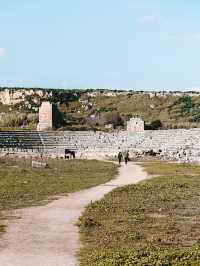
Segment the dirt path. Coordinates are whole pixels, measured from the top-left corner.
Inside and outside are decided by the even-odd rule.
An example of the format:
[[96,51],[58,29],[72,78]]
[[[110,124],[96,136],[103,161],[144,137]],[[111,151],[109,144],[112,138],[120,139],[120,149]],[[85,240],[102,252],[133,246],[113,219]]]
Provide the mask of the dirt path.
[[116,179],[105,184],[93,188],[70,194],[68,197],[63,197],[45,206],[28,208],[15,211],[13,215],[21,218],[12,221],[8,227],[7,232],[4,236],[1,242],[0,255],[0,266],[72,266],[77,265],[75,254],[80,245],[79,238],[78,229],[75,225],[85,207],[92,201],[98,200],[113,189],[119,186],[136,183],[143,179],[147,178],[147,174],[136,164],[131,163],[126,166],[124,164],[120,169],[120,173]]

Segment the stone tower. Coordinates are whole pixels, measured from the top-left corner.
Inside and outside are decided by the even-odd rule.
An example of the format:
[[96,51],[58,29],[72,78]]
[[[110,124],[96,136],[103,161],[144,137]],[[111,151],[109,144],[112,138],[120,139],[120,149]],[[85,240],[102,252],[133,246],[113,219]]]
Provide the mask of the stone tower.
[[136,118],[134,117],[130,119],[127,123],[127,131],[130,132],[143,132],[144,130],[144,121],[140,118]]
[[42,104],[40,108],[39,109],[39,122],[37,126],[37,130],[39,131],[52,130],[53,126],[53,107],[51,103],[49,102],[42,102]]

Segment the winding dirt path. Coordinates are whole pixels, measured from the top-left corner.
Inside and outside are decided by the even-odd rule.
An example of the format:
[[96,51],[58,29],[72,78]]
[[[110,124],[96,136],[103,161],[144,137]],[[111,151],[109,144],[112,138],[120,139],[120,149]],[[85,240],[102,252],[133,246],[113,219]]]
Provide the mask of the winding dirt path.
[[141,167],[133,163],[129,163],[127,166],[123,165],[120,169],[120,173],[116,179],[102,185],[78,192],[70,194],[68,197],[63,197],[50,203],[45,206],[27,208],[14,211],[13,215],[22,218],[11,221],[7,229],[7,233],[4,235],[0,245],[0,266],[72,266],[77,265],[77,263],[75,255],[80,246],[78,230],[76,224],[84,209],[91,201],[95,201],[100,199],[107,193],[117,187],[129,184],[133,184],[147,178],[147,174],[143,171]]

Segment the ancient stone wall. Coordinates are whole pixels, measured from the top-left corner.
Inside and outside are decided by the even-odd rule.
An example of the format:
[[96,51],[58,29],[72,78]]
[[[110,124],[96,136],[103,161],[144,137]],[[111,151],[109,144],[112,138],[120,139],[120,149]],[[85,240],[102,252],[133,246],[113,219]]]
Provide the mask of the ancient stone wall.
[[144,130],[144,121],[140,118],[133,118],[135,117],[131,118],[128,122],[127,120],[127,131],[130,132],[143,132]]
[[63,148],[75,150],[78,158],[84,158],[99,159],[112,158],[116,156],[119,150],[123,152],[129,150],[131,157],[135,158],[144,157],[149,154],[155,156],[159,159],[170,160],[174,160],[182,162],[200,162],[200,129],[195,129],[187,130],[181,129],[179,130],[167,130],[149,131],[130,133],[126,131],[122,131],[110,133],[100,132],[94,132],[90,131],[86,132],[52,132],[48,134],[44,131],[40,135],[44,145],[49,148],[44,150],[46,154],[51,154],[58,155],[63,153]]
[[88,159],[107,159],[114,158],[120,150],[123,152],[129,150],[131,158],[136,158],[145,157],[146,155],[153,156],[159,159],[183,162],[200,162],[200,129],[191,129],[189,130],[179,129],[177,130],[166,130],[148,131],[131,133],[126,131],[116,131],[111,133],[87,131],[74,132],[70,131],[61,132],[63,131],[37,132],[10,132],[4,133],[0,132],[0,155],[11,154],[15,154],[18,156],[40,156],[58,158],[64,158],[64,150],[66,149],[75,150],[77,158]]

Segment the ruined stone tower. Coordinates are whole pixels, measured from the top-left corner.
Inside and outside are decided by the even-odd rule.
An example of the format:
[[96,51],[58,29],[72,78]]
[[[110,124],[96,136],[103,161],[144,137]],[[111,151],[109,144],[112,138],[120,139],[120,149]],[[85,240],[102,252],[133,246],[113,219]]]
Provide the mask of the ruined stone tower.
[[53,126],[53,107],[51,103],[49,102],[42,102],[42,104],[40,108],[39,109],[39,122],[37,126],[37,130],[39,131],[52,130]]
[[144,130],[144,121],[140,118],[136,118],[134,117],[130,119],[127,123],[127,131],[130,132],[143,132]]

